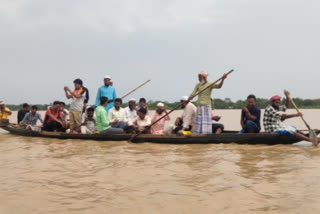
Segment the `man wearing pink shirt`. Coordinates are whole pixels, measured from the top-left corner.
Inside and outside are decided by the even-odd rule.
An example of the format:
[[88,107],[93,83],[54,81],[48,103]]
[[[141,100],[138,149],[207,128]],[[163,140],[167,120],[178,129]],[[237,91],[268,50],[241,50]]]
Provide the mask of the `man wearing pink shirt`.
[[[168,116],[164,116],[168,113],[167,112],[163,103],[158,103],[157,106],[157,108],[153,115],[151,120],[152,124],[157,121],[158,121],[158,122],[152,126],[152,131],[151,129],[152,134],[160,135],[164,134],[165,121],[169,121],[170,119],[171,118],[167,115]],[[162,118],[159,122],[158,120],[161,118]]]

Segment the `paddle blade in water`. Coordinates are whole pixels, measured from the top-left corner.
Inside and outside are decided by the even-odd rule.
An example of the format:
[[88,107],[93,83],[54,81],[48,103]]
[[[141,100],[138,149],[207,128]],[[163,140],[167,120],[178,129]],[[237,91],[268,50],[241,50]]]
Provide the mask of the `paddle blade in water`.
[[316,133],[312,130],[310,128],[309,133],[309,137],[314,146],[318,146],[318,141]]

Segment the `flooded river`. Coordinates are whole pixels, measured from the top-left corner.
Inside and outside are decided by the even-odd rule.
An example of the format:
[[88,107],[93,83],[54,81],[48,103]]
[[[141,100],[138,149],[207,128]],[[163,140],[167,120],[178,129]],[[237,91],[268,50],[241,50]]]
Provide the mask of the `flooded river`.
[[[295,145],[260,146],[238,145],[183,145],[133,144],[125,142],[104,142],[73,140],[62,140],[14,136],[0,130],[0,213],[144,213],[280,213],[320,213],[320,148],[315,148],[305,141]],[[228,110],[215,112],[223,117],[222,121],[228,129],[239,129],[239,111]],[[305,112],[306,119],[312,127],[320,127],[319,118],[320,110],[309,110]],[[305,128],[299,119],[292,119],[286,123],[295,125],[301,129]]]

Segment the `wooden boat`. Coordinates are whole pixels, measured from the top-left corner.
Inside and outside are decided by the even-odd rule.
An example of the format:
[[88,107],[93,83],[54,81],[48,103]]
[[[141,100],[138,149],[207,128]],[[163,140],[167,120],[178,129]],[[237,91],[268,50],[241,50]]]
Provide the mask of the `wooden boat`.
[[[240,134],[236,131],[227,131],[221,134],[199,135],[189,135],[185,136],[173,135],[140,135],[133,140],[134,143],[140,143],[147,142],[151,143],[170,144],[218,144],[222,143],[226,144],[230,143],[243,144],[264,144],[268,145],[285,144],[292,144],[301,141],[293,136],[266,133],[252,134]],[[1,128],[15,135],[21,136],[40,137],[48,138],[65,139],[97,140],[98,141],[127,141],[131,138],[130,134],[111,135],[87,134],[72,134],[56,132],[46,132],[44,131],[40,133],[25,129],[9,124],[10,125],[1,126]],[[318,129],[316,132],[317,136],[320,132]]]

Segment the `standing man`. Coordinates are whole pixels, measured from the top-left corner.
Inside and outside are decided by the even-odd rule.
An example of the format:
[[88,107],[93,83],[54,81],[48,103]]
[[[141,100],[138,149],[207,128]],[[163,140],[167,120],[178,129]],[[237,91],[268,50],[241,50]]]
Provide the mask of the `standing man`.
[[29,111],[29,105],[26,103],[24,103],[22,107],[23,108],[19,110],[18,113],[17,118],[17,122],[18,124],[23,120],[25,116]]
[[80,133],[81,131],[81,123],[83,107],[86,93],[85,92],[82,87],[83,83],[81,79],[77,79],[73,81],[75,89],[73,92],[67,87],[64,87],[65,93],[67,99],[72,99],[71,105],[69,110],[70,124],[70,133],[75,134]]
[[105,106],[107,113],[114,105],[114,101],[117,97],[116,96],[116,92],[115,88],[111,85],[111,77],[109,76],[105,76],[104,79],[104,86],[101,86],[98,90],[96,99],[96,103],[95,104],[97,108],[100,104],[100,101],[101,97],[107,97],[108,99],[108,105]]
[[239,132],[242,133],[259,133],[261,128],[260,127],[260,122],[261,112],[260,108],[256,106],[256,97],[253,95],[249,95],[247,98],[247,106],[242,108],[241,119],[240,123],[242,128],[243,129]]
[[227,74],[224,74],[220,83],[218,84],[213,84],[207,81],[208,73],[207,71],[202,71],[198,74],[198,78],[199,82],[195,87],[194,91],[192,93],[189,98],[189,100],[192,100],[197,93],[203,90],[208,87],[210,87],[198,95],[198,102],[196,118],[194,130],[195,135],[196,134],[212,134],[212,124],[211,113],[212,109],[211,104],[211,98],[212,90],[215,88],[220,89],[223,85],[224,81],[227,77]]

